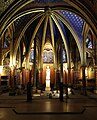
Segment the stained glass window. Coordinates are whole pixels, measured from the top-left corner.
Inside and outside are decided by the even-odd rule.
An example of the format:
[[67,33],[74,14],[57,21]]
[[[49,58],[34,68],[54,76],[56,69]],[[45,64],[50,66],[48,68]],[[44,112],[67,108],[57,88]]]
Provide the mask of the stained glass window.
[[[86,42],[86,47],[90,49],[92,49],[93,45],[92,47],[92,42],[91,37],[87,37]],[[87,56],[87,57],[91,57],[91,55],[88,51]]]
[[66,62],[66,52],[67,51],[63,50],[63,62]]
[[44,50],[43,55],[43,63],[53,63],[54,61],[53,51],[51,50]]
[[88,37],[86,40],[86,47],[91,49],[92,47],[92,42]]
[[10,38],[8,37],[9,38],[5,38],[4,41],[4,48],[6,48],[10,46]]
[[30,53],[30,62],[34,62],[34,49],[32,49]]
[[4,48],[7,48],[8,47],[6,43],[6,41],[4,41]]
[[92,48],[92,42],[90,41],[88,45],[88,48]]

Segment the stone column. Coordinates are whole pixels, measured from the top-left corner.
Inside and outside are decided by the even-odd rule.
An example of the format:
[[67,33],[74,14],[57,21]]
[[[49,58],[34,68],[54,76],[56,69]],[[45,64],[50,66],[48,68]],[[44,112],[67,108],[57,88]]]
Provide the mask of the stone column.
[[38,83],[41,89],[42,89],[42,78],[43,66],[43,59],[42,55],[43,53],[43,49],[41,45],[40,45],[38,49],[39,54],[38,55],[38,74],[39,72],[38,76],[39,80]]
[[94,66],[94,70],[95,82],[95,88],[94,92],[97,93],[97,66]]
[[69,71],[65,70],[65,91],[66,97],[66,101],[67,103],[68,93],[68,72]]
[[10,87],[13,88],[14,88],[14,79],[15,71],[14,60],[13,56],[14,50],[14,30],[12,30],[12,38],[10,42],[10,80],[9,84],[10,82]]
[[62,103],[63,99],[63,50],[62,39],[60,42],[60,100]]
[[10,66],[10,80],[9,84],[12,89],[15,87],[14,84],[15,86],[14,81],[15,69],[15,67],[14,66]]
[[19,68],[23,67],[22,66],[22,59],[21,61],[22,57],[21,53],[22,55],[21,51],[21,47],[19,45]]
[[86,76],[85,72],[86,66],[86,41],[87,35],[87,31],[85,29],[83,36],[83,47],[82,51],[83,49],[82,58],[81,64],[82,76],[82,86],[83,84],[82,89],[82,93],[83,95],[87,95],[86,86]]
[[95,59],[94,62],[94,70],[95,82],[95,91],[93,92],[97,93],[97,38],[94,34],[93,39],[94,43],[93,41],[94,54],[95,57],[93,58]]
[[81,67],[82,71],[82,86],[83,84],[82,89],[82,93],[83,95],[87,95],[86,84],[86,79],[85,70],[86,66],[83,66]]
[[42,85],[42,75],[43,69],[41,69],[43,68],[39,69],[39,84]]
[[[1,85],[1,81],[2,69],[2,38],[0,36],[0,87]],[[4,40],[4,37],[3,38]]]
[[68,68],[68,85],[71,85],[71,68]]
[[57,81],[57,77],[56,79],[57,75],[58,67],[58,63],[57,59],[58,55],[56,47],[56,43],[55,41],[54,54],[54,71],[55,75],[53,76],[55,77],[54,84],[54,88],[58,87],[57,86],[56,83]]
[[34,84],[33,83],[34,87],[33,85],[34,88],[33,88],[35,91],[36,93],[36,86],[37,88],[36,84],[37,86],[36,79],[36,70],[37,72],[36,67],[36,39],[34,39],[34,82],[33,80]]
[[25,69],[26,76],[25,74],[26,82],[26,86],[28,82],[30,82],[29,76],[30,74],[29,73],[29,69],[27,69],[29,68]]
[[[63,46],[62,45],[60,46],[60,82],[63,82]],[[61,43],[62,44],[62,43]]]
[[0,38],[0,65],[2,65],[2,47],[3,49],[2,44],[2,38]]
[[57,75],[57,69],[55,67],[54,71],[55,75],[54,76],[54,89],[56,89],[56,85],[57,79],[56,81],[57,77],[56,79]]

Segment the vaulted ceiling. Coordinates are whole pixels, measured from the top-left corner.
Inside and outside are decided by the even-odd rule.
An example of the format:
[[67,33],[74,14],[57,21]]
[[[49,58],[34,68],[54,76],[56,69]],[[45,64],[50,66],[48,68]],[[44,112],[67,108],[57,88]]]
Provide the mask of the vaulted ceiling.
[[[54,47],[56,42],[58,39],[62,39],[66,50],[67,56],[69,51],[70,43],[71,41],[71,44],[75,43],[77,44],[81,57],[82,51],[82,41],[83,35],[82,37],[84,23],[86,23],[94,30],[95,34],[97,30],[96,27],[97,27],[96,24],[97,23],[95,13],[96,15],[96,11],[92,14],[91,10],[93,10],[95,5],[96,5],[96,0],[92,2],[91,0],[72,0],[70,1],[64,0],[20,0],[1,0],[0,3],[0,14],[1,18],[0,23],[0,31],[1,37],[7,29],[9,27],[13,24],[14,24],[15,31],[14,40],[15,46],[14,53],[15,55],[17,51],[20,44],[21,39],[25,36],[26,40],[25,41],[26,49],[27,47],[28,51],[31,49],[31,45],[33,41],[36,36],[38,37],[42,46],[42,48],[45,44],[47,39],[45,38],[49,38],[49,41],[52,45]],[[87,3],[87,6],[84,5]],[[90,6],[90,12],[89,9],[88,9]],[[71,37],[72,39],[69,38]]]

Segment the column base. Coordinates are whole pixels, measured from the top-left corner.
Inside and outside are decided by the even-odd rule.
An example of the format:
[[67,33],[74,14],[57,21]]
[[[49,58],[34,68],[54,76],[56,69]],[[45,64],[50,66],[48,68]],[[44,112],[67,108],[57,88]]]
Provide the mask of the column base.
[[48,92],[52,89],[50,87],[46,87],[45,90],[46,91]]

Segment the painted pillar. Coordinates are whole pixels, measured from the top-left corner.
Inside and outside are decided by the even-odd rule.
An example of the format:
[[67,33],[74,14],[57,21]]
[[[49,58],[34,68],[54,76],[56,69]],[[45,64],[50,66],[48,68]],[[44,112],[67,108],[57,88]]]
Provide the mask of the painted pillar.
[[0,87],[1,85],[1,79],[3,66],[0,66]]
[[43,61],[42,63],[43,59],[42,54],[43,51],[41,47],[42,47],[41,45],[39,49],[38,47],[38,53],[39,51],[38,58],[38,74],[39,72],[38,76],[39,80],[38,78],[39,81],[38,82],[41,89],[42,89],[42,78],[43,66]]
[[71,68],[68,68],[68,85],[71,85]]
[[[60,44],[60,82],[63,83],[63,46],[62,46],[62,43]],[[62,42],[62,41],[61,41]]]
[[93,59],[95,59],[94,64],[94,70],[95,82],[95,91],[93,91],[97,93],[97,38],[94,34],[93,38],[94,37],[93,39],[94,43],[93,45],[95,58]]
[[68,85],[71,85],[71,52],[69,50],[69,59],[68,72]]
[[97,93],[97,66],[94,66],[94,71],[95,83],[95,87],[94,90],[95,88],[94,92]]
[[[0,85],[1,87],[1,82],[2,70],[2,38],[0,36]],[[3,38],[4,40],[4,36],[3,34]]]
[[21,51],[21,47],[19,45],[19,68],[23,67],[22,66],[22,60],[20,59],[22,59],[21,55],[22,57],[21,53],[22,55]]
[[18,66],[20,70],[19,69],[20,79],[20,84],[23,84],[23,80],[22,71],[21,67],[22,69],[22,57],[21,46],[20,48],[21,44],[20,42],[19,51],[19,66]]
[[12,30],[12,40],[10,42],[10,80],[9,84],[10,82],[10,87],[13,88],[14,88],[14,77],[15,73],[14,60],[13,56],[14,50],[14,30]]
[[2,45],[2,41],[4,41],[4,34],[2,38],[0,36],[0,65],[2,65],[2,50],[3,46]]
[[27,77],[26,69],[26,67],[23,71],[23,80],[25,85],[27,85],[27,80],[26,75]]
[[32,76],[32,69],[30,69],[29,72],[29,82],[33,83],[32,82],[31,80]]
[[57,91],[59,89],[60,79],[60,71],[58,69],[56,72],[56,85]]
[[[83,58],[81,62],[81,66],[82,74],[82,84],[83,84],[82,88],[83,92],[82,93],[83,95],[87,95],[86,86],[86,76],[85,72],[86,66],[86,43],[87,33],[86,28],[83,33],[84,33],[83,36],[83,51],[82,58]],[[86,27],[86,26],[85,25],[85,27]]]
[[25,87],[25,70],[26,69],[22,68],[22,83]]
[[56,88],[57,76],[57,69],[54,69],[54,87]]
[[35,85],[37,84],[36,81],[36,39],[34,39],[34,88],[38,87]]
[[63,50],[62,39],[60,42],[60,101],[63,101]]
[[25,80],[26,86],[29,81],[30,81],[29,78],[29,69],[25,69],[26,75],[25,73],[26,82]]
[[42,85],[42,73],[43,69],[39,69],[39,84]]
[[15,70],[14,66],[10,66],[10,80],[9,84],[11,88],[14,88],[15,82],[14,80]]
[[86,77],[85,70],[86,66],[83,66],[81,67],[82,71],[82,81],[83,87],[82,91],[83,89],[82,93],[83,95],[87,95],[86,86]]
[[56,45],[56,41],[58,40],[54,40],[54,86],[56,89],[57,85],[56,87],[57,81],[57,75],[58,67],[58,63],[57,59],[58,55]]

